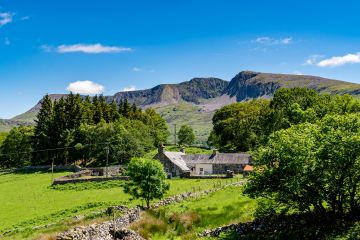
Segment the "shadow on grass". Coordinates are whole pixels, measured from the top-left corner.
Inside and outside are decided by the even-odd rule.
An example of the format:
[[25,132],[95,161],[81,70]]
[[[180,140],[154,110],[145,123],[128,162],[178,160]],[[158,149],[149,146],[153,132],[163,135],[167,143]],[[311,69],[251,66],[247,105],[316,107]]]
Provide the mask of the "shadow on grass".
[[[43,173],[52,173],[51,167],[49,168],[24,168],[11,170],[7,173],[22,174],[26,174]],[[70,169],[60,169],[54,168],[53,172],[56,173],[66,173],[74,171]]]
[[102,189],[119,188],[123,187],[124,183],[122,180],[118,180],[120,181],[112,181],[94,182],[90,182],[74,183],[70,183],[58,185],[52,185],[48,187],[50,189],[62,191],[80,191],[98,189],[96,190]]

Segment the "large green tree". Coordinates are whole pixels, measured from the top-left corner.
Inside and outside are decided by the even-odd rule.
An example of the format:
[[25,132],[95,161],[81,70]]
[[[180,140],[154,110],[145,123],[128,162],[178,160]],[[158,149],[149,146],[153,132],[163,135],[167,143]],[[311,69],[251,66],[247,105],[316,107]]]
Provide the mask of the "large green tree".
[[135,198],[140,198],[145,200],[148,209],[150,206],[150,201],[154,199],[159,199],[163,197],[165,193],[169,190],[169,185],[166,181],[166,174],[161,163],[157,160],[142,158],[133,158],[129,164],[127,173],[130,177],[130,181],[127,182],[124,186],[124,192],[129,194]]
[[42,100],[40,109],[38,113],[35,121],[35,125],[33,141],[33,147],[36,152],[34,152],[33,161],[32,159],[33,164],[41,164],[49,162],[49,155],[48,151],[43,151],[46,149],[52,148],[53,144],[51,137],[52,126],[53,118],[53,103],[50,97],[47,94]]
[[195,140],[195,135],[193,129],[188,125],[182,125],[178,133],[178,140],[180,145],[185,145],[189,146],[193,144]]
[[35,130],[31,127],[26,127],[22,126],[18,127],[12,129],[5,139],[3,143],[0,148],[0,168],[7,168],[20,167],[28,165],[31,163],[33,147],[32,149],[32,138]]
[[249,179],[245,192],[252,197],[260,197],[269,198],[280,204],[287,206],[289,210],[294,209],[301,212],[314,210],[315,212],[322,213],[329,211],[340,214],[353,211],[359,208],[360,174],[360,113],[355,114],[337,115],[328,115],[315,123],[304,123],[293,126],[285,130],[278,131],[271,135],[266,146],[258,148],[253,154],[254,161],[256,170]]
[[212,145],[223,151],[231,152],[236,151],[246,151],[255,147],[258,146],[261,141],[263,136],[261,131],[262,129],[262,118],[265,113],[267,113],[269,106],[269,101],[261,99],[262,100],[256,100],[245,102],[232,104],[224,107],[217,111],[216,112],[213,118],[213,124],[214,126],[208,142]]

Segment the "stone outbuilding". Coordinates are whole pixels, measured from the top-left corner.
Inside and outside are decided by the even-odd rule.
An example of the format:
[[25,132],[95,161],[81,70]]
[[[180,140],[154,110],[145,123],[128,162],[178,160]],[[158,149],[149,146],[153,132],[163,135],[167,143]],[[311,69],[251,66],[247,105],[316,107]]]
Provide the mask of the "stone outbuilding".
[[214,150],[212,154],[186,154],[183,147],[180,152],[170,152],[166,151],[162,145],[158,150],[158,154],[153,158],[160,160],[163,165],[165,170],[169,177],[183,176],[190,175],[203,175],[222,174],[226,174],[229,170],[237,174],[239,173],[243,173],[244,167],[247,165],[251,165],[251,156],[247,153],[220,153]]
[[243,176],[245,177],[249,176],[250,173],[254,171],[254,170],[253,166],[249,165],[246,165],[243,170]]

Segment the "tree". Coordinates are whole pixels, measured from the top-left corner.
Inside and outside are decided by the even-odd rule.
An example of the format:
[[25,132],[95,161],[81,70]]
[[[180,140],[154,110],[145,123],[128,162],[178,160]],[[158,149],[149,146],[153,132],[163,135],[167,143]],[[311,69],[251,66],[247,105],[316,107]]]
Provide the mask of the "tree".
[[48,162],[49,158],[47,151],[38,151],[51,148],[52,142],[50,138],[50,132],[52,131],[53,113],[53,103],[48,94],[41,100],[41,107],[35,121],[35,125],[33,141],[33,147],[35,151],[33,158],[33,164],[40,164]]
[[[157,147],[162,143],[166,143],[168,138],[170,134],[168,130],[168,126],[166,122],[161,116],[161,115],[157,113],[154,109],[149,108],[145,110],[145,112],[142,117],[142,122],[150,128],[150,133],[154,140],[154,146]],[[140,111],[138,115],[142,113]]]
[[28,165],[31,163],[33,147],[32,149],[32,138],[35,130],[31,127],[26,127],[22,126],[18,127],[12,129],[5,139],[3,143],[0,148],[0,168],[4,168],[21,167]]
[[269,108],[269,101],[262,99],[260,100],[256,100],[245,102],[232,104],[224,107],[217,111],[216,112],[213,118],[213,130],[209,137],[208,142],[222,151],[230,152],[247,151],[258,146],[264,137],[262,133],[262,118]]
[[208,139],[208,143],[223,151],[230,152],[247,151],[256,149],[261,145],[266,144],[270,135],[274,132],[282,129],[286,129],[294,125],[307,122],[314,123],[329,114],[343,114],[360,112],[360,100],[354,98],[348,95],[341,96],[337,95],[333,96],[326,94],[319,94],[313,90],[305,88],[281,88],[275,92],[274,98],[270,101],[268,100],[260,99],[228,105],[216,111],[213,118],[213,129]]
[[166,174],[163,168],[163,166],[159,161],[150,159],[142,158],[133,158],[130,162],[128,169],[128,174],[130,177],[130,181],[127,182],[124,187],[124,192],[129,194],[136,199],[140,198],[145,200],[148,209],[150,206],[150,201],[154,199],[158,199],[162,198],[165,192],[169,190],[169,185],[166,181]]
[[192,128],[191,127],[187,125],[182,125],[178,133],[179,144],[182,145],[190,145],[194,143],[195,139],[195,135]]
[[335,115],[328,115],[315,123],[305,123],[293,126],[287,129],[278,131],[271,135],[267,144],[253,152],[253,156],[256,171],[251,176],[244,192],[253,197],[262,197],[271,199],[278,203],[301,212],[308,211],[314,211],[321,214],[329,210],[335,213],[341,214],[357,210],[360,206],[359,198],[360,172],[360,114]]

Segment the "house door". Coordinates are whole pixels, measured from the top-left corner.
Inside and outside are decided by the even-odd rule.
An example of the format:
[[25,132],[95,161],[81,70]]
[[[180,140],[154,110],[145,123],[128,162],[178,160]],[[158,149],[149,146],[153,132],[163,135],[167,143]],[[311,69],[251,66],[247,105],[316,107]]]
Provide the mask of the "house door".
[[204,170],[205,169],[201,168],[199,170],[199,175],[203,175],[204,174]]

